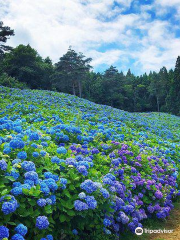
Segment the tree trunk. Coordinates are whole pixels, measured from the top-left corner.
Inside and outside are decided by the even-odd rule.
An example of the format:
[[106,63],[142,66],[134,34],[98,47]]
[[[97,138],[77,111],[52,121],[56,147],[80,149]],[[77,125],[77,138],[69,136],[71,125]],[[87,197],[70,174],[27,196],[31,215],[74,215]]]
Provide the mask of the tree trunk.
[[160,109],[159,98],[157,96],[157,107],[159,115],[160,115]]
[[82,92],[80,79],[78,79],[78,83],[79,91],[79,96],[81,99],[82,95]]
[[75,89],[75,85],[73,81],[73,95],[76,95]]

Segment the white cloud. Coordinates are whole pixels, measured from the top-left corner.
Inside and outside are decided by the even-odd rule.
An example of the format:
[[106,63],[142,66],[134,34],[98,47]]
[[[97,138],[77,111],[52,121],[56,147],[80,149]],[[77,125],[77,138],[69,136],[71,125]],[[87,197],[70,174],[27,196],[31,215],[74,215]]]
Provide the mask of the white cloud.
[[94,66],[106,63],[107,65],[111,65],[118,61],[120,57],[124,55],[125,53],[123,51],[114,49],[112,50],[107,50],[109,51],[99,53],[99,52],[94,50],[89,52],[89,53],[92,57],[93,58],[92,65]]
[[[172,26],[168,21],[152,19],[148,10],[156,9],[156,13],[159,6],[159,12],[165,11],[170,4],[178,8],[180,0],[162,1],[158,0],[152,5],[147,5],[139,6],[141,13],[137,14],[123,14],[124,10],[129,8],[133,0],[123,1],[125,0],[61,0],[43,0],[39,1],[35,0],[0,0],[0,18],[4,21],[5,25],[8,25],[15,29],[15,36],[9,40],[9,44],[15,47],[21,43],[28,44],[37,49],[43,57],[50,56],[55,62],[65,53],[70,45],[77,51],[83,52],[85,55],[94,59],[92,63],[96,68],[102,64],[113,65],[120,64],[124,68],[124,61],[129,69],[128,59],[133,58],[136,62],[136,66],[144,71],[156,70],[166,64],[168,67],[172,67],[174,63],[174,59],[177,57],[180,44],[178,38],[176,38],[172,31]],[[115,2],[120,4],[119,7],[114,5]],[[111,48],[106,47],[111,44]],[[97,50],[102,48],[103,51]]]

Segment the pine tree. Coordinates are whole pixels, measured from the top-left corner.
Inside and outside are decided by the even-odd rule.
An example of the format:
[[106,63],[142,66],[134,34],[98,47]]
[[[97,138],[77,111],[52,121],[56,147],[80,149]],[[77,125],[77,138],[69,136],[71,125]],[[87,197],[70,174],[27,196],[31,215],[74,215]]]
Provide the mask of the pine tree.
[[14,30],[10,29],[11,28],[7,26],[3,26],[3,22],[1,20],[0,23],[0,57],[2,57],[5,52],[12,50],[12,47],[8,46],[5,45],[5,44],[7,41],[9,37],[14,35]]
[[180,114],[180,56],[178,56],[176,63],[174,72],[174,76],[171,88],[171,100],[174,104],[173,105],[173,113],[178,114]]
[[[82,81],[85,76],[89,71],[91,68],[90,63],[92,59],[90,58],[85,58],[85,57],[82,53],[78,53],[73,50],[70,46],[67,52],[67,53],[63,55],[60,59],[60,60],[55,66],[54,85],[60,90],[62,89],[61,82],[64,86],[62,87],[66,90],[65,91],[70,93],[71,91],[75,96],[78,89],[79,95],[80,98],[82,95]],[[72,88],[72,92],[70,89],[68,88]]]

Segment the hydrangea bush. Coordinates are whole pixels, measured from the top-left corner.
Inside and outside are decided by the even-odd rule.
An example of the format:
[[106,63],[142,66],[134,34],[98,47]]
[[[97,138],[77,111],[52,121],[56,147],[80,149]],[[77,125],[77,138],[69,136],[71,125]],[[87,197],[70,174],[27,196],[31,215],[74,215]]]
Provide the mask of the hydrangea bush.
[[156,218],[163,219],[167,217],[173,207],[173,201],[179,194],[180,130],[180,118],[163,113],[159,115],[155,113],[130,113],[106,106],[100,105],[66,94],[47,91],[23,90],[0,87],[0,206],[0,240],[5,239],[19,240],[28,239],[46,240],[73,239],[100,239],[119,236],[125,231],[130,231],[134,233],[136,227],[143,227],[143,220],[149,218]]

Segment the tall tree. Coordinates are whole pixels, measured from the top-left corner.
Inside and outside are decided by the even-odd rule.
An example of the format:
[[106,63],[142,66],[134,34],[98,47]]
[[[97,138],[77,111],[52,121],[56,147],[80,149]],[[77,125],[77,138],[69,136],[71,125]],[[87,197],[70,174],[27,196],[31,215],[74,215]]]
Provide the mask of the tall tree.
[[9,38],[9,37],[14,35],[14,30],[10,29],[11,28],[7,26],[3,26],[3,22],[1,20],[0,22],[0,57],[2,57],[5,52],[12,50],[12,47],[5,45],[5,44]]
[[4,70],[9,76],[14,77],[20,81],[21,82],[26,82],[29,87],[34,88],[42,88],[47,89],[48,84],[49,85],[47,77],[48,77],[48,72],[51,67],[52,69],[52,63],[48,62],[46,61],[48,60],[43,60],[42,58],[35,49],[33,49],[30,45],[24,46],[26,45],[19,45],[19,46],[13,49],[10,53],[6,53],[3,62],[3,66]]
[[159,75],[155,72],[154,72],[149,75],[150,81],[149,90],[148,88],[151,97],[154,98],[155,101],[153,105],[156,105],[157,107],[157,108],[153,110],[158,110],[156,111],[160,112],[161,96],[161,83],[159,77]]
[[[66,54],[65,54],[61,57],[59,62],[55,64],[54,84],[60,91],[63,87],[59,84],[63,81],[65,81],[65,84],[64,89],[66,89],[66,91],[71,92],[75,95],[78,88],[79,97],[83,96],[82,95],[82,83],[83,79],[90,70],[91,68],[90,63],[92,59],[90,58],[85,58],[85,57],[82,53],[78,53],[70,47],[69,48]],[[72,90],[69,89],[70,86]]]
[[175,103],[173,105],[173,113],[178,114],[180,114],[180,56],[178,56],[175,67],[173,81],[172,80],[171,91],[171,102]]

